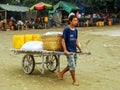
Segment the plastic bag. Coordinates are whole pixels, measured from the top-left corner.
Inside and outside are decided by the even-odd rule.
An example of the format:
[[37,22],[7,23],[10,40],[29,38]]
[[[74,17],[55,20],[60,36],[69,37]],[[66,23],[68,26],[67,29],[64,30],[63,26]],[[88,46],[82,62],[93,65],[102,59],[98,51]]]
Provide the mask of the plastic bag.
[[39,51],[43,50],[43,42],[39,41],[29,41],[31,42],[27,42],[22,46],[21,50],[25,50],[34,51]]

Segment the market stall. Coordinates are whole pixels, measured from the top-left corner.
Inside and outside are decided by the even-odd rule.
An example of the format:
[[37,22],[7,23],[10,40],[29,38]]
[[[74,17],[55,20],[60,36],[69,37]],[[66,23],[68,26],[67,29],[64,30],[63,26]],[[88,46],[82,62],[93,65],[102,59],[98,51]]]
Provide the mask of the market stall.
[[[47,11],[48,12],[48,10],[52,10],[53,8],[53,6],[49,4],[42,2],[39,3],[34,5],[29,8],[29,11],[32,11],[36,10],[38,14],[39,13],[42,12],[43,13]],[[44,24],[44,28],[48,27],[46,26],[48,22],[49,18],[48,17],[48,13],[46,14],[42,16],[38,15],[40,16],[37,16],[43,19],[43,22],[42,23]]]

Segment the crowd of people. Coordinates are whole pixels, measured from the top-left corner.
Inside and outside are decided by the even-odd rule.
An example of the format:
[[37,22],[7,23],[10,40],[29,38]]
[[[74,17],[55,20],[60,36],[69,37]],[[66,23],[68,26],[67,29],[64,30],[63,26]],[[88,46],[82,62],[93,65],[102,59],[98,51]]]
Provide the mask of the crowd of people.
[[[3,30],[4,29],[6,28],[6,24],[9,24],[7,25],[11,30],[11,28],[15,30],[26,29],[30,28],[37,29],[41,29],[45,28],[44,16],[43,18],[41,17],[37,17],[36,19],[26,20],[22,21],[24,20],[19,20],[15,19],[12,15],[11,18],[9,20],[5,20],[5,19],[0,21],[0,28],[1,26]],[[84,22],[84,27],[86,23],[87,23],[92,26],[96,24],[93,23],[96,23],[98,21],[102,21],[106,24],[107,24],[109,17],[110,19],[110,15],[107,9],[104,13],[100,13],[96,12],[88,14],[86,14],[80,11],[72,12],[67,15],[63,15],[64,18],[61,18],[66,20],[66,21],[62,21],[62,23],[66,22],[64,23],[68,22],[67,19],[68,21],[69,16],[74,15],[78,18],[80,24],[83,24]],[[56,26],[56,22],[52,19],[50,17],[47,23],[46,22],[47,26],[53,27],[51,26]]]
[[0,25],[1,29],[5,29],[9,27],[10,29],[19,30],[28,29],[30,28],[35,29],[43,29],[44,27],[44,23],[45,23],[43,19],[44,18],[37,17],[39,18],[28,20],[23,20],[25,21],[21,20],[17,20],[12,16],[9,20],[5,20],[5,19],[0,21]]
[[77,13],[71,12],[68,17],[68,19],[70,15],[75,15],[79,20],[79,22],[89,22],[87,23],[92,24],[98,21],[102,21],[106,23],[107,23],[108,19],[111,18],[109,13],[107,9],[104,13],[100,13],[96,12],[88,14],[83,13],[79,11],[75,12]]

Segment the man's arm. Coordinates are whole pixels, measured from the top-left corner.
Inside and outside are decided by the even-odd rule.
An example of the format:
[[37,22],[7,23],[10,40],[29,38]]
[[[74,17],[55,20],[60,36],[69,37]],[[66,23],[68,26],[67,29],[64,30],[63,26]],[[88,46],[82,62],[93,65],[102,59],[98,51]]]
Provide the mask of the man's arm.
[[65,41],[63,37],[62,42],[62,46],[64,51],[64,55],[67,55],[67,51]]
[[78,41],[78,38],[76,41],[76,45],[80,52],[82,53],[81,45]]

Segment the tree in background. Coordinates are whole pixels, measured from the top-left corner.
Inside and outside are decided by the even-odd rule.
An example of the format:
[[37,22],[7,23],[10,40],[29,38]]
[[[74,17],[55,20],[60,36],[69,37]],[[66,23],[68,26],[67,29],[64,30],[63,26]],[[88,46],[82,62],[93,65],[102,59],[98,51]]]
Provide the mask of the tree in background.
[[44,2],[49,3],[54,5],[60,1],[64,1],[72,3],[75,1],[78,1],[82,3],[89,4],[93,5],[93,8],[94,6],[96,11],[96,7],[98,11],[102,9],[100,8],[107,8],[109,11],[114,12],[115,10],[113,9],[117,7],[116,6],[118,7],[119,6],[116,2],[120,1],[120,0],[0,0],[0,3],[5,4],[10,3],[8,4],[17,5],[21,5],[30,7],[31,6],[34,4],[38,3],[39,2]]
[[115,1],[118,1],[116,0],[87,0],[87,2],[85,3],[92,4],[94,7],[95,11],[99,10],[98,11],[104,10],[103,11],[106,9],[111,12],[112,12],[116,11],[114,10],[115,8]]
[[16,5],[20,4],[20,0],[1,0],[0,3],[3,4],[7,4]]

